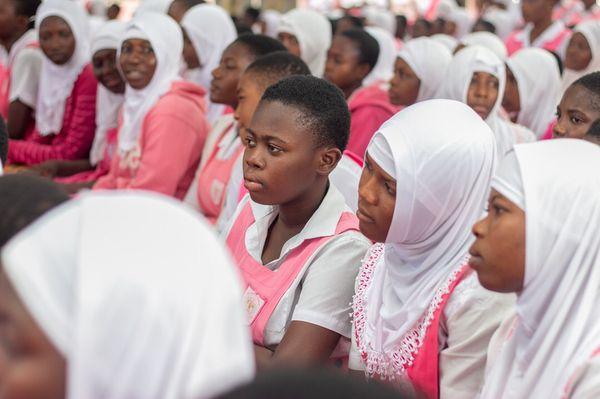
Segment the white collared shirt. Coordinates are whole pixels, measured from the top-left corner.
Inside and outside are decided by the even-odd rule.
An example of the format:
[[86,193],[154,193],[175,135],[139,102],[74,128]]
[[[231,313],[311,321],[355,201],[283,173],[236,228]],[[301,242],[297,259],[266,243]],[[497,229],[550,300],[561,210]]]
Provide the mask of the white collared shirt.
[[[519,39],[522,40],[524,48],[531,47],[543,48],[546,43],[554,40],[566,27],[563,21],[557,20],[532,42],[531,41],[531,32],[533,29],[533,24],[530,23],[526,25],[520,35]],[[569,40],[565,39],[561,45],[557,50],[558,55],[563,59],[564,59]]]

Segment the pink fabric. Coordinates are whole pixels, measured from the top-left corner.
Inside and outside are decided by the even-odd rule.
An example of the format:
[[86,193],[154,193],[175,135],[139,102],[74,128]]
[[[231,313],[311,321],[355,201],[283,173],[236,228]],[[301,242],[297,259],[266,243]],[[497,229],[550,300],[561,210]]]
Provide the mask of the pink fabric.
[[44,137],[35,131],[23,140],[10,140],[8,158],[8,163],[32,165],[55,159],[62,160],[87,159],[94,138],[95,130],[95,119],[97,82],[94,76],[92,65],[87,65],[76,80],[72,92],[66,102],[62,128],[60,132]]
[[[242,275],[246,292],[251,288],[264,302],[256,314],[250,325],[254,342],[259,345],[264,345],[264,330],[277,305],[311,256],[331,238],[331,236],[317,238],[306,240],[298,247],[292,250],[286,257],[282,265],[274,272],[252,258],[245,248],[245,232],[255,221],[250,202],[247,202],[234,224],[226,240],[227,244]],[[359,231],[358,220],[352,213],[342,213],[334,235],[338,235],[350,230]]]
[[[560,49],[563,44],[563,42],[569,38],[572,32],[568,29],[564,29],[556,36],[551,40],[545,42],[541,47],[542,48],[555,53]],[[509,56],[513,54],[524,47],[524,44],[520,37],[523,33],[523,31],[516,31],[511,34],[506,41],[506,46]]]
[[147,114],[142,125],[142,130],[137,147],[125,154],[115,153],[108,174],[98,180],[94,187],[95,190],[106,189],[139,189],[159,192],[180,199],[184,197],[194,177],[209,129],[205,116],[206,106],[203,97],[205,93],[200,87],[188,82],[175,82],[168,93],[163,96]]
[[[8,113],[10,101],[10,97],[11,69],[10,65],[0,65],[0,114],[5,120],[8,119]],[[25,48],[39,48],[39,44],[36,42],[27,45]],[[17,52],[12,59],[16,58],[18,53]]]
[[352,95],[348,101],[351,117],[350,136],[347,149],[362,158],[372,137],[382,124],[389,119],[401,109],[390,103],[387,91],[381,87],[381,83],[375,83],[375,84],[359,89]]
[[549,125],[544,134],[541,138],[540,140],[548,140],[553,138],[553,133],[554,127],[558,121],[554,120]]
[[437,10],[441,1],[442,0],[431,0],[431,1],[429,6],[424,14],[424,18],[429,21],[434,21],[437,17]]

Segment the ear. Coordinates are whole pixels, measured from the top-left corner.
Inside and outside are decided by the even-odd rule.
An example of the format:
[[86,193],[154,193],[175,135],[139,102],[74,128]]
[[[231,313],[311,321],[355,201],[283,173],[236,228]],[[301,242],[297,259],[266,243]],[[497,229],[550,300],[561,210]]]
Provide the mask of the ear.
[[325,147],[318,150],[318,163],[317,174],[324,176],[328,176],[335,168],[340,160],[342,156],[342,152],[336,147]]

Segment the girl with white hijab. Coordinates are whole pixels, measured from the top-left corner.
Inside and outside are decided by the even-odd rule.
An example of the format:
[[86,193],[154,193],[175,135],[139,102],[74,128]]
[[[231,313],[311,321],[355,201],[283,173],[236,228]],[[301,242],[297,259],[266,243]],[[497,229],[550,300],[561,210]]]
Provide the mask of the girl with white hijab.
[[[573,83],[581,77],[600,70],[600,21],[594,20],[578,24],[574,31],[567,48],[565,60],[565,70],[562,79],[562,94]],[[585,61],[588,61],[586,65]]]
[[[237,32],[229,14],[222,7],[211,4],[202,4],[193,7],[184,14],[181,25],[196,54],[200,66],[186,70],[185,75],[186,80],[198,84],[208,91],[212,78],[212,72],[219,64],[223,50],[237,38]],[[212,126],[218,118],[224,114],[227,106],[220,104],[212,103],[207,92],[205,99],[208,104],[207,119]]]
[[[244,322],[240,283],[227,253],[206,224],[190,211],[165,197],[142,193],[132,194],[89,194],[58,207],[21,232],[3,248],[0,278],[1,313],[26,318],[29,322],[17,323],[17,317],[4,321],[18,330],[18,338],[5,344],[10,346],[40,338],[30,361],[43,369],[45,374],[20,374],[20,379],[27,379],[28,390],[42,392],[46,398],[127,399],[195,399],[209,398],[253,378],[254,363],[250,336]],[[14,372],[20,362],[8,360],[2,382],[5,393],[21,383]],[[55,362],[39,362],[40,352]],[[53,239],[58,236],[64,238],[60,244]]]
[[322,77],[323,75],[327,58],[327,52],[331,45],[332,37],[332,30],[329,21],[321,14],[315,11],[306,9],[294,9],[283,15],[278,30],[278,37],[292,54],[299,56],[309,67],[313,75],[317,77]]
[[517,293],[516,314],[504,322],[491,342],[485,380],[480,398],[595,398],[600,396],[600,180],[597,172],[600,168],[600,147],[582,140],[560,139],[516,146],[514,152],[505,158],[492,182],[489,215],[472,228],[477,239],[470,252],[475,256],[471,262],[484,286],[490,290]]
[[359,216],[361,232],[377,244],[371,247],[359,273],[353,307],[353,345],[350,356],[350,369],[365,370],[367,377],[387,380],[404,385],[408,382],[426,398],[473,398],[480,388],[489,340],[513,302],[513,297],[490,293],[480,286],[475,275],[467,266],[467,251],[472,241],[470,226],[482,215],[496,161],[494,136],[489,127],[467,106],[459,102],[446,100],[432,100],[413,105],[400,112],[382,126],[369,145],[359,189]]
[[369,26],[365,28],[366,32],[378,41],[379,49],[379,54],[377,62],[375,66],[369,74],[363,79],[362,86],[368,86],[374,84],[383,82],[388,83],[393,76],[394,64],[397,52],[394,37],[384,30],[382,28]]

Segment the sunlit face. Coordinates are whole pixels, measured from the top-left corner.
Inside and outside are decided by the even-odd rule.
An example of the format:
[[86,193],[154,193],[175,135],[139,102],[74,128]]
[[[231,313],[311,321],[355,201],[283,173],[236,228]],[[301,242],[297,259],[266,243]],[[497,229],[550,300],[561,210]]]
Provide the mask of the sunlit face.
[[333,39],[331,47],[328,51],[326,64],[324,78],[338,87],[343,91],[349,88],[359,86],[370,69],[369,67],[359,63],[360,59],[360,52],[356,44],[350,39],[342,35],[336,35]]
[[57,16],[48,16],[41,22],[39,29],[39,43],[42,50],[46,57],[51,60],[54,64],[63,65],[69,61],[75,52],[76,44],[76,40],[70,27],[65,20]]
[[390,102],[395,105],[408,106],[417,102],[421,81],[408,64],[402,58],[398,57],[396,60],[394,70],[394,75],[390,82],[390,87],[388,91]]
[[246,46],[240,43],[234,42],[226,48],[221,57],[220,64],[212,72],[212,78],[210,89],[210,100],[215,103],[224,104],[236,109],[237,103],[237,89],[240,77],[250,63],[254,61],[255,57]]
[[468,90],[467,97],[467,103],[482,119],[486,120],[495,105],[499,92],[499,80],[494,76],[485,72],[475,72],[472,77]]
[[600,118],[600,111],[594,105],[594,100],[597,101],[597,95],[580,85],[571,85],[565,92],[557,108],[557,122],[553,129],[553,135],[557,138],[572,138],[583,139],[594,122]]

